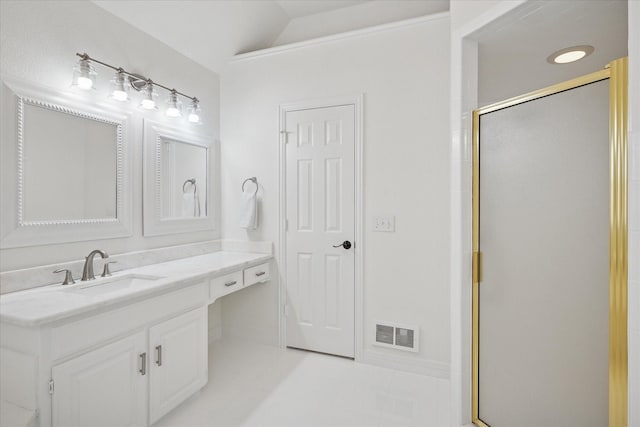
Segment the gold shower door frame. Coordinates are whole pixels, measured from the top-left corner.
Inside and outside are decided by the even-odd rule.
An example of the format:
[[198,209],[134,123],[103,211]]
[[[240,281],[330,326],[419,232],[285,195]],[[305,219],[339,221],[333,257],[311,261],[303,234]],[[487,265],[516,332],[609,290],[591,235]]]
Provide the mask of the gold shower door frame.
[[490,427],[479,416],[479,290],[482,279],[482,255],[479,248],[479,215],[480,201],[479,197],[480,163],[480,119],[482,115],[606,79],[610,79],[609,110],[609,157],[610,209],[609,316],[609,427],[628,427],[627,348],[627,273],[628,207],[627,201],[628,183],[628,108],[627,57],[610,62],[606,69],[481,108],[473,111],[473,128],[472,241],[473,258],[472,263],[472,421],[479,427]]

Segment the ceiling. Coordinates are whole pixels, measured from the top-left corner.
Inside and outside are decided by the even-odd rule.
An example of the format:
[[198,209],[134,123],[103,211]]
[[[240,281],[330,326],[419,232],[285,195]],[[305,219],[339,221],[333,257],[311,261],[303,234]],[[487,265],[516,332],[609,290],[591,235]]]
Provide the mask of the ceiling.
[[[483,106],[603,69],[610,61],[627,55],[627,0],[609,0],[587,1],[582,0],[550,1],[531,0],[487,26],[473,36],[478,41],[479,91],[479,105]],[[549,64],[546,57],[561,49],[578,45],[592,45],[595,49],[593,54],[571,64]]]
[[296,0],[278,0],[274,2],[282,8],[287,15],[291,18],[297,18],[346,7],[353,6],[364,3],[372,0],[308,0],[304,1]]
[[250,0],[92,0],[95,4],[164,43],[211,70],[218,72],[222,70],[234,55],[270,47],[363,28],[449,10],[449,0]]
[[[449,0],[128,0],[93,0],[94,3],[213,71],[221,72],[234,56],[238,54],[435,13],[448,10]],[[626,55],[627,37],[627,0],[569,1],[530,0],[472,35],[479,45],[479,104],[485,105],[601,69],[613,59]],[[575,63],[560,65],[547,63],[546,59],[551,53],[566,47],[586,44],[596,47],[593,54]]]

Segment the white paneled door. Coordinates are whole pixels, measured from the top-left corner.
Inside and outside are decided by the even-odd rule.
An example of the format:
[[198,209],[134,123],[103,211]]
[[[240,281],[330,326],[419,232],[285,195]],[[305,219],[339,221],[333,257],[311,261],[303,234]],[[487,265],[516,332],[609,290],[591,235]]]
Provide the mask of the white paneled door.
[[355,105],[343,105],[331,107],[290,111],[285,114],[285,128],[287,133],[286,156],[286,213],[287,217],[286,260],[286,283],[287,295],[286,342],[287,346],[354,358],[354,301],[355,201]]

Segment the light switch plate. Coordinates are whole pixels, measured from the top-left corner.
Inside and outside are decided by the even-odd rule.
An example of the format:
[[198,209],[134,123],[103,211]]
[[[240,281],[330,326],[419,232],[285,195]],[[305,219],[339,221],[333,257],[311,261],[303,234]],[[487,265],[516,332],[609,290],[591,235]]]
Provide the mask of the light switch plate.
[[395,216],[380,216],[378,217],[374,217],[373,227],[373,231],[380,232],[395,232]]

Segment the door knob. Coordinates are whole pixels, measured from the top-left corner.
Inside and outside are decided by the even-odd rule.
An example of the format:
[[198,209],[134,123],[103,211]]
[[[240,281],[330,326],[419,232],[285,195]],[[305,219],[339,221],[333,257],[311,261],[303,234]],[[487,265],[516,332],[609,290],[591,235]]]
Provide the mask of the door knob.
[[347,240],[344,241],[344,242],[338,245],[333,245],[334,248],[342,247],[347,250],[351,248],[352,246],[351,242]]

